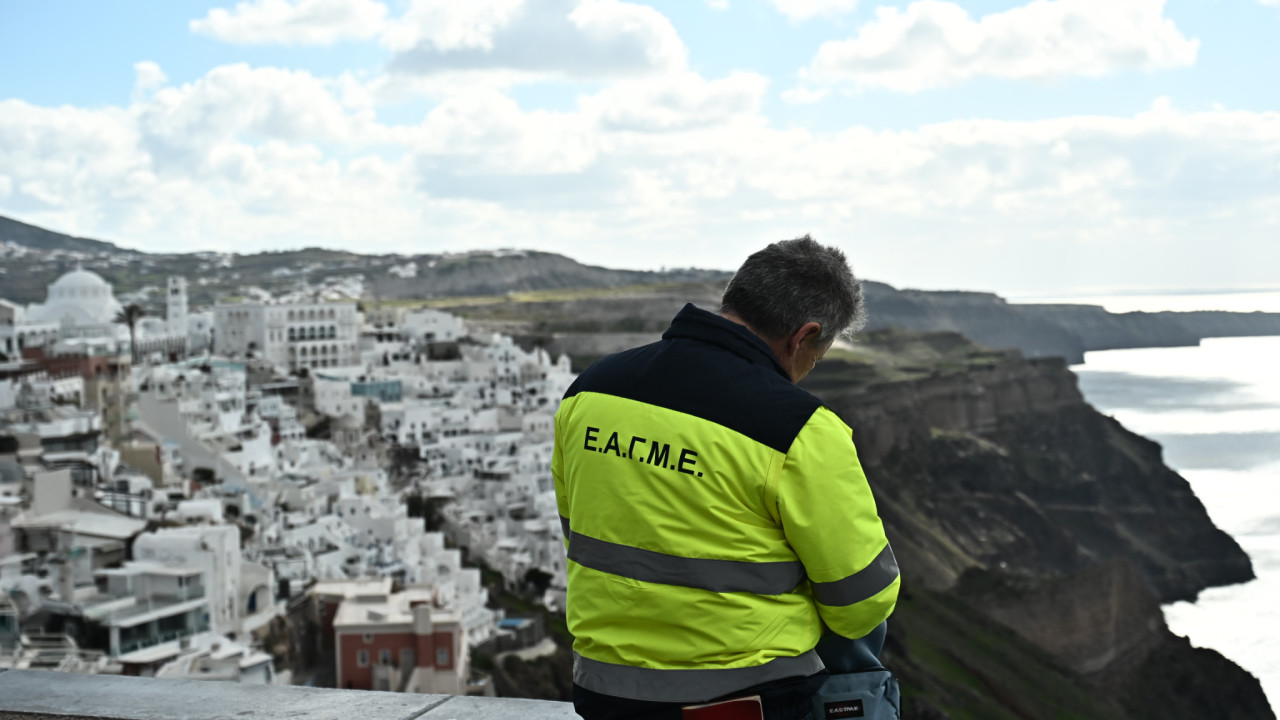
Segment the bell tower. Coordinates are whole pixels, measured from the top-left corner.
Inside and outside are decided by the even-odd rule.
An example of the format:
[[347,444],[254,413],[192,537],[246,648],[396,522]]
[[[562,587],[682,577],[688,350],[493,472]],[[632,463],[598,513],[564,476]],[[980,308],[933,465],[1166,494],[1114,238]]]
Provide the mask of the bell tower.
[[168,279],[166,301],[166,331],[169,336],[180,339],[182,346],[186,348],[188,332],[188,307],[187,282],[184,277],[174,276]]

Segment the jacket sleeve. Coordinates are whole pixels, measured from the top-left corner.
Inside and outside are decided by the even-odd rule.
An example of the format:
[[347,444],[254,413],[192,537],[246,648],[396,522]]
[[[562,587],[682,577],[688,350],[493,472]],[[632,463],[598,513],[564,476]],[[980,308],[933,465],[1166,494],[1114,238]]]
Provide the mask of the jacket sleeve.
[[832,631],[849,638],[861,638],[887,618],[895,606],[900,585],[899,570],[876,509],[876,505],[852,441],[851,430],[828,408],[819,408],[794,440],[783,461],[773,489],[779,519],[786,537],[804,565],[822,619]]

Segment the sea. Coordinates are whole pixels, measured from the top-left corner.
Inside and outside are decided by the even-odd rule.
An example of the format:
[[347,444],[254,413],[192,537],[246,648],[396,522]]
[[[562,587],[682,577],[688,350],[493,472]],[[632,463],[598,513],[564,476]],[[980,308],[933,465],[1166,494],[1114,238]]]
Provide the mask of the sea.
[[[1273,708],[1280,709],[1280,336],[1206,339],[1197,347],[1116,350],[1086,353],[1084,363],[1073,367],[1086,400],[1130,429],[1163,445],[1165,462],[1188,481],[1216,525],[1234,537],[1251,559],[1257,579],[1243,584],[1204,590],[1194,602],[1179,602],[1163,607],[1167,623],[1174,633],[1188,637],[1193,645],[1216,650],[1259,678]],[[1244,292],[1088,295],[1050,298],[1011,298],[1012,302],[1068,302],[1100,305],[1114,312],[1180,310],[1280,311],[1280,290]]]

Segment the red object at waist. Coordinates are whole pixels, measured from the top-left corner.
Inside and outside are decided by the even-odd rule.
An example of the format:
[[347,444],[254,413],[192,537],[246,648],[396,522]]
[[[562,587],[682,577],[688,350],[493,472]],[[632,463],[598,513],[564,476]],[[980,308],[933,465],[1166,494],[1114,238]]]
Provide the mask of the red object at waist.
[[684,706],[682,710],[684,720],[763,720],[763,709],[761,697],[757,695],[743,698],[739,698],[708,704]]

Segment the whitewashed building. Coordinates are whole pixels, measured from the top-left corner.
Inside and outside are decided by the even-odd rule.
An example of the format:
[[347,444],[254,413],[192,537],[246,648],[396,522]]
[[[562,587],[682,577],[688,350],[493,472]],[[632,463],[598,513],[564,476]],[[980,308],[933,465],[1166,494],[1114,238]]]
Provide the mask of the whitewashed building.
[[275,304],[247,303],[216,305],[214,311],[214,353],[243,356],[253,352],[283,371],[290,372],[305,368],[334,368],[358,364],[358,318],[354,303],[350,302]]

